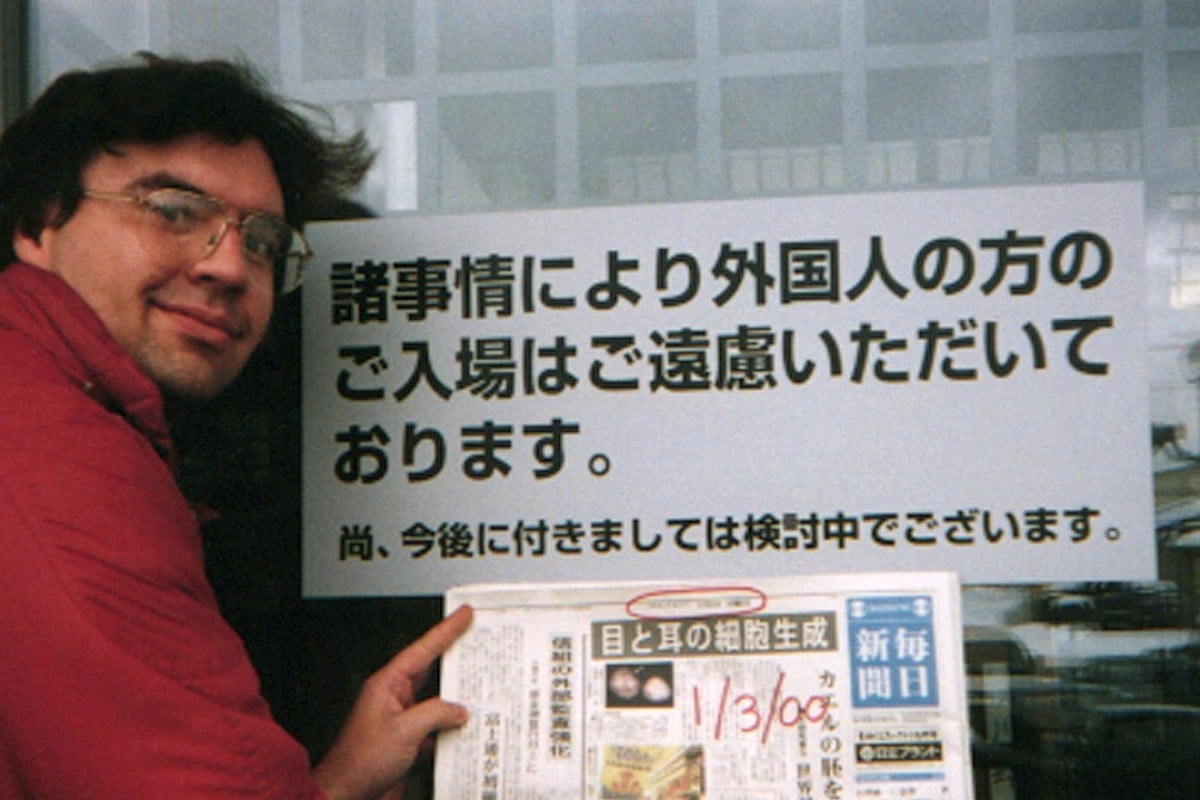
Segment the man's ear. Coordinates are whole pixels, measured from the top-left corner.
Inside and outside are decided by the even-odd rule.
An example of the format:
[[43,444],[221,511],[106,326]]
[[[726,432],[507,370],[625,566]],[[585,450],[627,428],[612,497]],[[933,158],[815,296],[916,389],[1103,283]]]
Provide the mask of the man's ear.
[[53,239],[54,231],[46,225],[34,234],[27,233],[19,226],[13,238],[13,249],[18,259],[28,264],[49,270],[51,267],[50,250]]

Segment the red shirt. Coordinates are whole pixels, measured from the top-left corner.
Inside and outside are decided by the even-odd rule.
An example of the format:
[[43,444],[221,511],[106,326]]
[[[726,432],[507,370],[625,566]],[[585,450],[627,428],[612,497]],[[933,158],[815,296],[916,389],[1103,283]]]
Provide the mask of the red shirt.
[[61,279],[42,269],[16,263],[0,272],[0,797],[45,800],[131,800],[135,798],[320,798],[304,749],[273,721],[240,638],[221,617],[205,572],[197,522],[171,474],[173,451],[158,389],[108,334],[100,320]]

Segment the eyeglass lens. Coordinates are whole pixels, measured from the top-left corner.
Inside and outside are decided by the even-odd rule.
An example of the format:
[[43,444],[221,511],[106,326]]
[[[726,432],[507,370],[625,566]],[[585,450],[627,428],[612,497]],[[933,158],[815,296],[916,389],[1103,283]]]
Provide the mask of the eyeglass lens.
[[286,294],[299,284],[303,262],[307,256],[307,247],[299,233],[282,221],[262,213],[250,213],[239,221],[230,216],[231,209],[216,199],[183,190],[161,189],[146,194],[144,202],[165,224],[169,232],[190,242],[197,259],[206,257],[232,226],[240,228],[241,249],[249,259],[260,265],[271,269],[276,290]]

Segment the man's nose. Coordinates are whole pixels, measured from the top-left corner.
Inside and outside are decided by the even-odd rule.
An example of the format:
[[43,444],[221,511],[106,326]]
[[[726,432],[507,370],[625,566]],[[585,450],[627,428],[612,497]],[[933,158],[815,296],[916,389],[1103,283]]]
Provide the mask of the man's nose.
[[193,274],[205,280],[217,281],[230,286],[244,286],[250,280],[255,267],[249,260],[242,246],[240,222],[232,217],[226,217],[206,242],[203,256],[192,267]]

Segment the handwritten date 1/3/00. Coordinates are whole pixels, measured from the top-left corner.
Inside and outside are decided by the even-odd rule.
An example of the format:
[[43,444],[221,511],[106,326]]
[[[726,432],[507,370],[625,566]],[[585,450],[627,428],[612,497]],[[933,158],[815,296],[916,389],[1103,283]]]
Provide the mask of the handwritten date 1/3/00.
[[[820,723],[828,713],[832,700],[830,695],[812,695],[805,699],[793,694],[784,695],[783,687],[787,675],[780,670],[768,704],[764,709],[762,699],[752,692],[733,694],[731,677],[726,676],[722,684],[721,695],[713,723],[713,738],[718,741],[730,726],[737,725],[737,730],[743,733],[759,733],[763,744],[767,741],[773,726],[777,724],[785,728],[795,727],[803,722]],[[694,721],[697,726],[704,725],[701,687],[697,686],[692,688]]]

